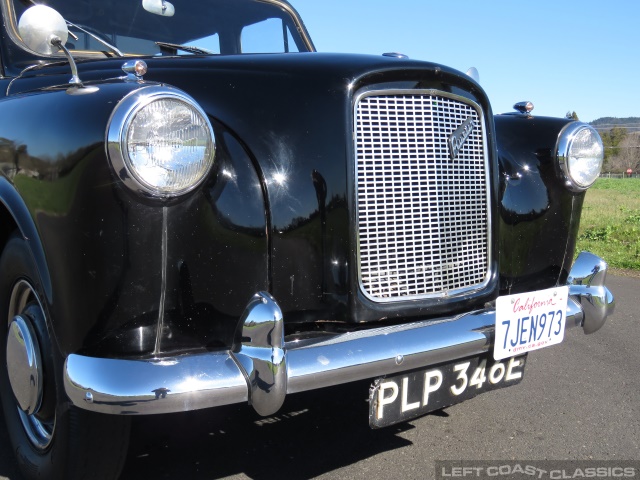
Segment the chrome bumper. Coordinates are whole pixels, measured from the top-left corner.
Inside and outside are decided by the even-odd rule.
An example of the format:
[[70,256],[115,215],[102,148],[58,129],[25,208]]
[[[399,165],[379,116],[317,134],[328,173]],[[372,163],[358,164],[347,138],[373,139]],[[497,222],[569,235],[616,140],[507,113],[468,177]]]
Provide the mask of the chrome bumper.
[[[282,314],[276,302],[269,294],[261,293],[254,296],[240,320],[238,336],[242,341],[228,351],[179,356],[172,358],[135,360],[110,359],[70,355],[65,362],[65,390],[72,403],[80,408],[110,414],[156,414],[200,409],[249,401],[261,415],[271,415],[280,408],[287,394],[331,386],[363,379],[392,374],[488,352],[492,346],[495,320],[495,309],[487,309],[445,318],[342,334],[313,342],[284,342],[284,328]],[[599,329],[614,309],[614,298],[605,285],[607,266],[599,257],[583,251],[576,261],[569,275],[570,295],[566,314],[567,328],[581,326],[587,334]]]

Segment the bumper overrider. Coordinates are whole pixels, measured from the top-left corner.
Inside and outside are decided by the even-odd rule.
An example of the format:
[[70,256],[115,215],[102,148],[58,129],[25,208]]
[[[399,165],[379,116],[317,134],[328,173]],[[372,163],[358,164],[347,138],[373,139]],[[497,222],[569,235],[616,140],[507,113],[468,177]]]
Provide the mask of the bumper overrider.
[[[341,334],[314,341],[285,342],[282,312],[273,298],[262,291],[252,298],[239,321],[242,341],[230,350],[179,356],[171,358],[137,360],[98,358],[71,354],[65,362],[65,390],[71,402],[79,408],[110,414],[155,414],[194,410],[248,401],[260,415],[273,415],[282,405],[287,394],[392,374],[489,352],[493,344],[495,317],[495,308],[489,308],[444,318]],[[605,285],[607,265],[601,258],[584,251],[578,256],[568,278],[570,293],[566,314],[566,328],[581,326],[586,334],[590,334],[602,327],[615,305],[613,296]]]

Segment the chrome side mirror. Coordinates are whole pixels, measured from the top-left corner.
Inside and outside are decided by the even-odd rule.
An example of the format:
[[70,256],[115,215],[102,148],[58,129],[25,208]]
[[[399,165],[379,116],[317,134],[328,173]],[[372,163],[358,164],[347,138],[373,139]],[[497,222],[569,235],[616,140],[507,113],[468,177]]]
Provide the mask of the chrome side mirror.
[[44,5],[37,5],[31,7],[26,10],[19,20],[18,29],[23,42],[32,50],[37,53],[43,55],[52,55],[60,50],[60,45],[64,45],[67,41],[69,33],[64,18],[54,9]]
[[[98,87],[84,87],[78,75],[78,69],[73,57],[65,45],[70,34],[66,22],[59,12],[44,5],[36,5],[27,9],[20,18],[18,25],[19,34],[28,48],[41,55],[51,55],[62,50],[70,64],[72,76],[68,83],[76,88],[67,90],[69,94],[83,94],[95,92]],[[71,37],[77,38],[71,33]]]
[[172,17],[175,13],[175,9],[173,5],[169,2],[165,0],[142,0],[142,5],[145,10],[151,13],[162,16],[168,17]]

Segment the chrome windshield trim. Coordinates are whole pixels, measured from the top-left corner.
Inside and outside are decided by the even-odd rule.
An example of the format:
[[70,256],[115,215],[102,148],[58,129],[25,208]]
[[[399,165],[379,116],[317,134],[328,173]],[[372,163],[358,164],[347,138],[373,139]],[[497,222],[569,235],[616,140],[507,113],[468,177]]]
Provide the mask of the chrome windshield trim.
[[286,1],[282,0],[257,0],[264,3],[270,3],[277,6],[287,12],[292,18],[296,26],[298,32],[301,36],[307,47],[310,53],[316,51],[315,47],[307,30],[300,16],[295,8],[290,4]]
[[[291,18],[296,29],[309,52],[317,51],[302,19],[295,8],[285,0],[255,0],[259,2],[271,4],[286,12]],[[18,22],[13,4],[13,0],[0,0],[0,6],[5,22],[5,27],[11,41],[29,53],[40,57],[40,55],[27,47],[22,41],[17,28]],[[105,53],[100,51],[88,50],[73,50],[74,57],[105,58]],[[130,54],[126,52],[122,52],[114,46],[110,45],[116,55],[121,56],[131,56],[136,57],[147,55]],[[55,53],[49,56],[49,57],[55,60],[65,59],[64,53]],[[91,36],[95,38],[90,32],[86,32]],[[69,22],[70,26],[75,26],[74,24]],[[97,40],[104,44],[104,40]]]

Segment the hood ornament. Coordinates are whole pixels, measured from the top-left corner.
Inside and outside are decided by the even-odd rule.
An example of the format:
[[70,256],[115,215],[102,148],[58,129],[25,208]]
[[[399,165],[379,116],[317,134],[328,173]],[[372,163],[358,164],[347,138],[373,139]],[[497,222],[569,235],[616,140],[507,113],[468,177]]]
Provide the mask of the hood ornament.
[[448,142],[450,157],[452,161],[457,157],[466,141],[473,131],[476,125],[473,117],[469,117],[448,137]]

